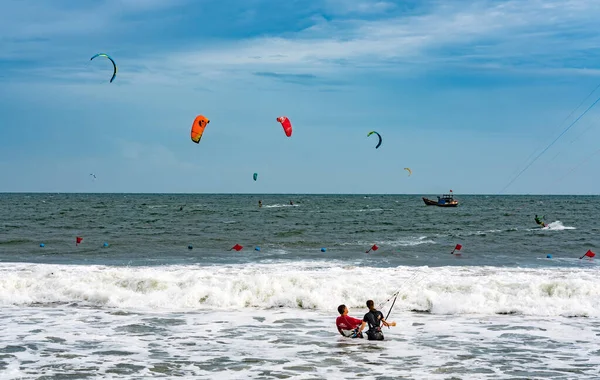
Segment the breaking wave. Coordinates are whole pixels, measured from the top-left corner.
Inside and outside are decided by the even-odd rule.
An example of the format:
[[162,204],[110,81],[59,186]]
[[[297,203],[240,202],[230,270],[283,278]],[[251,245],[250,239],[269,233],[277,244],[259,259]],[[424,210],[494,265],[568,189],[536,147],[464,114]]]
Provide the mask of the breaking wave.
[[600,271],[598,267],[570,269],[563,268],[541,269],[478,267],[411,267],[381,268],[342,266],[331,263],[299,262],[300,263],[209,266],[118,267],[33,264],[0,264],[0,305],[15,305],[73,303],[107,307],[137,309],[179,310],[183,309],[302,308],[334,312],[339,304],[343,303],[353,308],[362,308],[366,299],[374,299],[378,304],[400,289],[396,310],[428,312],[435,314],[516,314],[540,316],[600,316]]

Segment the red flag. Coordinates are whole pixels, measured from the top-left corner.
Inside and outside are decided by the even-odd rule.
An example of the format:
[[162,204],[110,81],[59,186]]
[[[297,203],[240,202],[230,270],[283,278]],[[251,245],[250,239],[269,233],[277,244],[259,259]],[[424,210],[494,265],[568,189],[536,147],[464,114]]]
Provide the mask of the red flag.
[[[452,252],[450,253],[453,254],[456,252],[454,251],[460,251],[462,247],[462,245],[460,244],[456,244],[456,245]],[[458,256],[461,254],[457,253],[456,255]]]
[[229,248],[229,251],[234,250],[239,251],[243,249],[243,246],[242,246],[238,244],[234,245],[230,250]]
[[581,259],[586,256],[592,258],[595,256],[595,253],[590,250],[589,250],[581,257],[579,258]]
[[375,244],[367,251],[365,252],[368,253],[372,250],[375,251],[379,249],[379,247]]
[[76,238],[76,245],[78,245],[82,242],[83,238],[78,236]]

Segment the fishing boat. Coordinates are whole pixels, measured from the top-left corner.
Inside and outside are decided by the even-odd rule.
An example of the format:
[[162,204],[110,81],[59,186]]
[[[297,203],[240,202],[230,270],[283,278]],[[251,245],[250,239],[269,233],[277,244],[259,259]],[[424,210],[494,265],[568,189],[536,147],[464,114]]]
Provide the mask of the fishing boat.
[[449,194],[445,194],[440,197],[439,195],[437,201],[433,200],[423,197],[422,198],[425,204],[426,205],[430,206],[447,207],[457,207],[458,205],[458,201],[453,198],[453,193],[451,189]]

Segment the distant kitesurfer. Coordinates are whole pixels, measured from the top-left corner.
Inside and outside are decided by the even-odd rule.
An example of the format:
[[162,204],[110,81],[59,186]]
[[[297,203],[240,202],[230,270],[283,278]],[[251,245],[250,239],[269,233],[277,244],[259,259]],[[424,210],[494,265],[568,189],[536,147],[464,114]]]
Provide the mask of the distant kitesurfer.
[[289,203],[291,205],[293,205],[293,203],[291,199]]
[[262,207],[262,201],[260,200],[259,199],[258,204],[259,208]]
[[373,300],[369,300],[365,303],[369,309],[369,312],[365,314],[362,324],[359,328],[358,333],[362,333],[363,329],[364,329],[366,324],[370,325],[367,334],[368,340],[384,340],[384,336],[381,330],[381,324],[382,324],[388,327],[392,326],[396,326],[396,322],[389,322],[385,321],[383,314],[379,311],[375,309]]
[[358,338],[363,338],[363,334],[357,331],[362,322],[360,319],[355,318],[348,316],[348,308],[343,304],[338,306],[338,311],[340,315],[336,320],[336,325],[338,330],[341,335],[345,337]]
[[545,217],[538,217],[538,215],[535,215],[535,220],[536,224],[540,225],[544,227],[545,227],[545,223],[543,222],[543,218]]
[[184,210],[183,209],[183,206],[180,206],[179,212],[180,211]]

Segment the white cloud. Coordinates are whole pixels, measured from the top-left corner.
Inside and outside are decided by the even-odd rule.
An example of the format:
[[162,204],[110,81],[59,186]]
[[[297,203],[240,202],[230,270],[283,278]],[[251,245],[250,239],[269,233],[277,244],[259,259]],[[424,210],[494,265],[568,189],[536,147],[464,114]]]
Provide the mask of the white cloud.
[[[169,54],[163,58],[162,72],[196,73],[202,75],[208,71],[213,73],[239,70],[248,72],[260,70],[294,73],[330,73],[345,67],[382,68],[429,67],[441,64],[463,64],[482,68],[518,66],[526,63],[537,69],[545,67],[556,70],[575,54],[580,53],[596,55],[595,50],[600,41],[595,33],[597,20],[600,15],[600,2],[590,1],[532,0],[534,1],[474,2],[468,4],[442,3],[430,13],[423,15],[398,16],[368,21],[352,19],[329,21],[319,20],[315,26],[286,37],[271,36],[226,43],[218,47],[201,47]],[[346,10],[361,8],[366,2],[349,2]],[[565,68],[570,70],[583,69],[567,63]]]
[[[197,84],[207,80],[235,81],[254,72],[275,72],[283,74],[347,75],[344,69],[365,69],[408,70],[437,68],[443,65],[463,66],[468,69],[527,70],[589,74],[594,73],[593,58],[598,56],[600,38],[597,34],[597,21],[600,17],[600,2],[587,0],[562,0],[438,2],[427,3],[427,13],[404,13],[392,12],[397,7],[393,2],[360,0],[356,1],[326,0],[324,9],[336,9],[337,14],[352,16],[328,21],[321,17],[313,17],[314,25],[298,32],[232,41],[223,41],[218,44],[197,43],[170,51],[160,51],[132,60],[119,60],[121,72],[126,72],[129,67],[128,80],[135,82],[169,83],[174,80]],[[93,31],[104,27],[109,20],[120,12],[136,12],[156,10],[183,2],[117,0],[108,0],[91,10],[64,11],[49,8],[49,21],[36,26],[29,22],[21,26],[25,36],[38,36],[47,30],[56,33],[73,33],[77,31]],[[377,19],[359,19],[356,14],[381,13]],[[88,69],[82,66],[73,69],[70,76]]]

